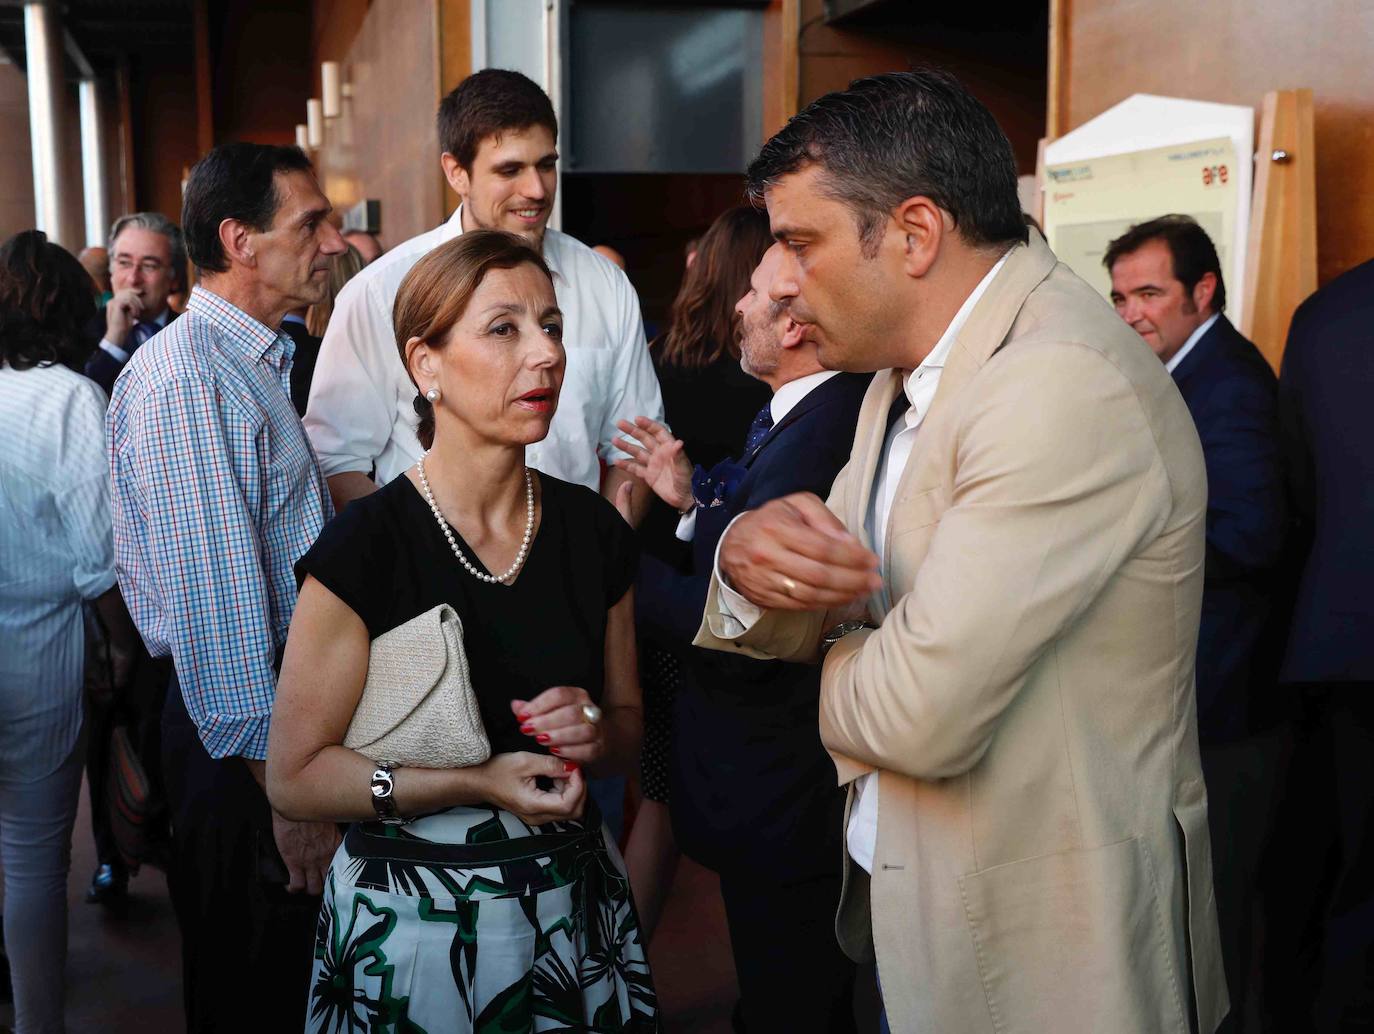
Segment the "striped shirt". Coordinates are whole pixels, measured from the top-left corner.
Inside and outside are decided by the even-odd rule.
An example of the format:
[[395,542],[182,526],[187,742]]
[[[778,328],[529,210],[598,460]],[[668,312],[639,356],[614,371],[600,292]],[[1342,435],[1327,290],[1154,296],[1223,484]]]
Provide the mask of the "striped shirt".
[[293,341],[199,285],[192,292],[186,313],[136,351],[116,382],[106,420],[110,453],[116,565],[126,603],[152,655],[172,656],[187,709],[211,757],[265,758],[275,680],[274,661],[284,642],[298,593],[292,569],[333,513],[324,479],[288,395]]
[[99,387],[74,371],[58,365],[19,370],[0,364],[0,780],[34,781],[54,772],[74,749],[82,726],[85,635],[81,601],[99,596],[115,584],[108,481],[102,425],[106,397]]

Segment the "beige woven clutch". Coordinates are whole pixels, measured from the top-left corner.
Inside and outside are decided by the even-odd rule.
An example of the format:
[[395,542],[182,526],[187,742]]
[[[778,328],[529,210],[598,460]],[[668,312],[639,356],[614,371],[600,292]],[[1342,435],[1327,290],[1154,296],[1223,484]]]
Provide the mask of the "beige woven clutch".
[[374,760],[405,766],[441,769],[473,766],[489,759],[491,751],[472,684],[463,641],[462,623],[453,608],[443,603],[372,640],[367,677],[359,702],[343,744]]

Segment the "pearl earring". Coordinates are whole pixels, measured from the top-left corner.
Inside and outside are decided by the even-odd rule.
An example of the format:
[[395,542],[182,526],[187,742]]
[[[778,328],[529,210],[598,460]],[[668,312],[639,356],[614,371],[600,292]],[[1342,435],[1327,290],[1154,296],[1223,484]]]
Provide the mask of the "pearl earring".
[[440,397],[440,390],[436,387],[432,387],[425,393],[425,397],[431,404],[437,401]]

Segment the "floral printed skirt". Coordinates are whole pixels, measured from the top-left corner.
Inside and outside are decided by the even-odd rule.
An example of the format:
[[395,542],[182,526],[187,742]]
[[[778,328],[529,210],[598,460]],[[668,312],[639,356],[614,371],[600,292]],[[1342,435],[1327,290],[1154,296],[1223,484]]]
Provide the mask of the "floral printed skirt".
[[513,1032],[659,1032],[657,1003],[623,862],[598,819],[529,827],[509,812],[493,807],[459,807],[395,828],[369,822],[352,826],[332,863],[319,919],[306,1027],[309,1032],[384,1032],[388,1034],[509,1034]]

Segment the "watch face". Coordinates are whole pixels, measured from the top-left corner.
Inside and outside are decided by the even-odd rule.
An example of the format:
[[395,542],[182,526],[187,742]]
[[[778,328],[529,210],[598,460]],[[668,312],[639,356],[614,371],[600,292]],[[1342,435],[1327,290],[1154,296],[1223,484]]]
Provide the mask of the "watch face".
[[393,782],[390,775],[379,771],[374,774],[371,785],[371,789],[375,798],[383,798],[388,796],[392,793],[393,787]]

